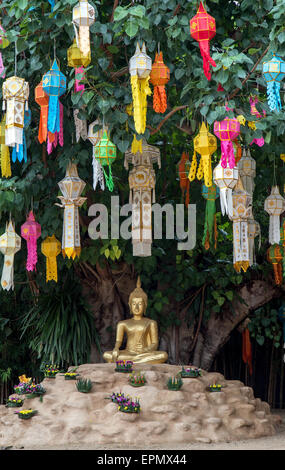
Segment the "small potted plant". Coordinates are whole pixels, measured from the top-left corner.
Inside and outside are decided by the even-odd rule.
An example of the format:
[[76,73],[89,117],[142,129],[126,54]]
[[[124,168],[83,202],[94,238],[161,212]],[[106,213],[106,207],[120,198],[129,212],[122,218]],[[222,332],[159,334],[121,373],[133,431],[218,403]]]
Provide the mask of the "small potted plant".
[[134,370],[132,370],[133,362],[131,361],[119,360],[121,361],[116,361],[116,366],[115,371],[117,372],[126,373],[130,373]]
[[222,386],[222,385],[214,383],[214,384],[209,385],[208,390],[211,392],[221,392]]
[[125,393],[115,393],[113,392],[111,396],[107,397],[106,398],[106,399],[110,399],[113,403],[119,403],[125,400],[126,400],[126,398],[124,394]]
[[20,398],[14,397],[10,397],[6,402],[6,407],[19,407],[23,406],[24,401],[25,400]]
[[135,398],[134,402],[129,396],[129,398],[125,400],[118,404],[118,410],[125,413],[139,413],[140,411],[140,403],[138,398]]
[[76,380],[79,375],[80,374],[78,374],[75,372],[66,372],[64,375],[65,380]]
[[82,393],[87,393],[91,392],[92,386],[92,381],[89,379],[79,379],[76,384],[77,390]]
[[139,372],[138,374],[132,373],[129,377],[129,383],[134,387],[139,387],[143,386],[147,383],[145,375]]
[[182,378],[196,378],[202,375],[201,373],[201,369],[197,368],[192,368],[190,367],[186,368],[182,367],[182,369],[180,372],[181,379]]
[[169,390],[176,391],[180,390],[183,384],[181,377],[170,377],[167,382],[167,386]]
[[30,409],[28,410],[24,410],[16,411],[15,414],[18,414],[18,418],[20,419],[27,420],[31,418],[37,414],[38,413],[37,410],[34,410]]
[[17,385],[14,386],[14,393],[16,393],[20,395],[24,394],[29,393],[31,383],[32,383],[31,379],[29,382],[21,382]]
[[33,398],[40,397],[46,393],[46,391],[42,385],[40,384],[30,384],[28,389],[26,389],[25,393],[27,398]]
[[46,365],[44,371],[44,376],[45,378],[49,378],[54,379],[59,371],[59,369],[57,365]]

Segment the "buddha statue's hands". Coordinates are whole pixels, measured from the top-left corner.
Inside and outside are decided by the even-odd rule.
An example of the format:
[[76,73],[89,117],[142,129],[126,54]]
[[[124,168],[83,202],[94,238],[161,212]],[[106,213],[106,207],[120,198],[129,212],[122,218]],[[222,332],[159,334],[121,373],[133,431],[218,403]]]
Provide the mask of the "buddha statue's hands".
[[116,362],[116,361],[118,358],[119,354],[119,350],[118,348],[114,348],[113,352],[112,353],[112,362]]

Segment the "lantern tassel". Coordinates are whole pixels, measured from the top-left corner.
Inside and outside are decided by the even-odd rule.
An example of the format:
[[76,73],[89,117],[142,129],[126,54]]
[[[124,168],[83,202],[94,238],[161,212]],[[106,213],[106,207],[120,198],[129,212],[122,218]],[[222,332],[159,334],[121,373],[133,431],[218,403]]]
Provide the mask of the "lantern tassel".
[[46,262],[46,282],[52,281],[53,279],[56,283],[58,281],[57,268],[57,264],[56,257],[47,257]]
[[282,105],[280,95],[280,83],[274,80],[272,81],[267,83],[268,104],[271,111],[275,110],[280,111],[282,107]]
[[166,91],[164,86],[155,86],[154,88],[153,101],[153,108],[156,113],[163,113],[166,111],[167,107],[167,98]]
[[133,112],[135,128],[138,134],[144,134],[146,125],[147,100],[147,96],[151,95],[151,91],[149,85],[149,77],[139,80],[138,75],[133,75],[135,76],[131,76],[131,82],[133,101]]
[[93,188],[95,192],[97,185],[98,181],[99,182],[101,190],[105,190],[104,178],[103,173],[102,167],[101,165],[95,157],[93,151]]
[[229,162],[229,165],[230,169],[234,168],[235,166],[235,158],[233,145],[232,141],[221,141],[221,153],[222,151],[221,158],[221,166],[224,168],[228,167],[227,166],[227,162]]
[[28,253],[26,267],[27,271],[34,271],[36,270],[37,258],[37,245],[36,238],[34,237],[30,237],[27,241],[27,245]]
[[11,166],[10,157],[9,147],[4,144],[1,144],[1,171],[2,177],[8,178],[12,176],[11,170]]
[[202,242],[206,250],[208,250],[213,242],[213,236],[215,221],[215,215],[216,209],[215,198],[214,200],[210,199],[208,199],[206,205],[205,221],[204,228],[204,234]]
[[48,131],[52,133],[53,134],[60,131],[60,108],[58,96],[56,96],[50,95],[49,100],[48,122]]
[[4,79],[6,75],[5,74],[5,68],[3,64],[3,60],[1,52],[0,55],[0,78]]
[[108,189],[112,192],[114,188],[114,186],[112,174],[111,165],[109,165],[109,176],[106,172],[104,168],[105,167],[102,167]]
[[202,40],[198,42],[200,43],[199,44],[201,55],[203,59],[203,67],[204,73],[207,79],[211,81],[210,64],[214,67],[216,67],[215,61],[211,58],[210,53],[210,44],[208,40]]

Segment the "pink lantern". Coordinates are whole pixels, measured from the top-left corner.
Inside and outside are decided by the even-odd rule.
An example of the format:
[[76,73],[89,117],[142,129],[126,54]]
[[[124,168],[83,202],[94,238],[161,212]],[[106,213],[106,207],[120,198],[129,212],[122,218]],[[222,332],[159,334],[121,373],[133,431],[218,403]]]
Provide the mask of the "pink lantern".
[[229,164],[229,166],[232,170],[235,166],[235,158],[233,144],[232,140],[236,139],[240,132],[240,125],[239,121],[235,118],[226,118],[222,121],[215,121],[214,126],[214,133],[221,141],[221,165],[223,168],[227,168],[227,161]]
[[[258,119],[262,118],[262,117],[261,113],[257,110],[256,105],[259,101],[257,97],[256,96],[254,97],[250,97],[249,100],[250,102],[251,114],[256,116]],[[254,138],[250,145],[253,145],[254,143],[260,147],[262,147],[264,144],[264,138],[262,137],[260,138]],[[263,109],[263,116],[266,117],[266,113]]]
[[37,255],[37,240],[41,234],[41,228],[40,224],[35,221],[35,217],[32,211],[30,211],[27,220],[21,227],[21,235],[27,242],[27,249],[28,251],[26,267],[27,271],[36,271]]
[[[75,84],[74,91],[77,92],[81,91],[81,95],[82,95],[85,89],[85,87],[84,83],[80,83],[83,77],[84,79],[85,75],[85,71],[84,67],[78,67],[76,68],[75,69]],[[81,76],[81,78],[77,77],[80,76]]]

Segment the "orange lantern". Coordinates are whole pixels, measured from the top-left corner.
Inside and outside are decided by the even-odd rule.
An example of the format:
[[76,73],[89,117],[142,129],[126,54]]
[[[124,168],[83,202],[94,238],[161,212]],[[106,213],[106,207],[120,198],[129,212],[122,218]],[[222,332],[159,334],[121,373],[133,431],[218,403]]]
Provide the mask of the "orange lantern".
[[170,78],[170,71],[168,67],[164,64],[163,59],[163,55],[161,51],[160,53],[156,53],[155,60],[152,66],[152,69],[150,75],[150,81],[154,87],[153,104],[153,108],[156,113],[164,113],[167,108],[167,98],[164,84],[167,84]]
[[39,85],[35,88],[35,100],[39,105],[41,108],[40,120],[38,138],[39,142],[42,143],[47,140],[47,130],[48,114],[49,98],[48,96],[43,89],[42,84],[42,80]]
[[275,282],[277,286],[282,284],[282,271],[283,251],[283,247],[277,244],[272,244],[274,245],[271,245],[267,252],[267,257],[268,261],[272,263],[274,271]]

